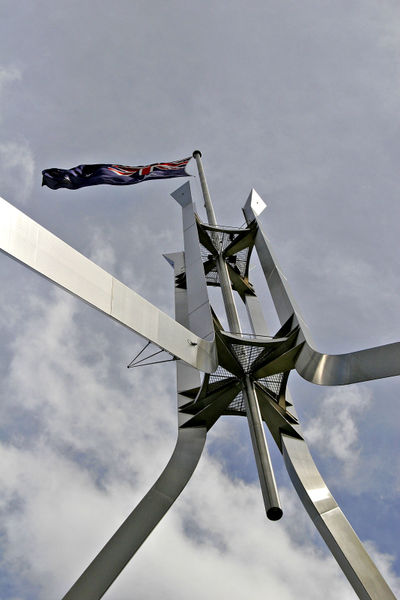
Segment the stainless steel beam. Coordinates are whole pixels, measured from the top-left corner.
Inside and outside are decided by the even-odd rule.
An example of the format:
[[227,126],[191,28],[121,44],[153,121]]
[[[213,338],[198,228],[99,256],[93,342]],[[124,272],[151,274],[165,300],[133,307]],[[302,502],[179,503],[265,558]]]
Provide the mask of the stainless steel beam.
[[179,429],[177,443],[171,459],[158,480],[134,510],[63,598],[63,600],[99,600],[103,595],[169,509],[186,485],[196,467],[204,447],[206,436],[206,429],[201,427]]
[[262,312],[261,306],[257,296],[246,294],[244,300],[251,328],[253,333],[260,336],[269,337],[270,333]]
[[[205,444],[207,432],[206,427],[188,427],[183,429],[179,428],[176,446],[169,462],[161,475],[154,485],[67,593],[62,600],[99,600],[104,594],[166,513],[187,484],[197,465]],[[185,386],[194,387],[199,384],[199,372],[181,361],[177,361],[178,408],[186,400],[178,394]],[[186,290],[176,289],[175,302],[175,317],[184,324],[188,324],[187,299]],[[182,252],[166,256],[169,262],[175,266],[175,274],[179,273],[184,264]]]
[[[305,441],[296,437],[280,433],[280,437],[284,461],[293,485],[310,517],[358,596],[363,600],[395,600],[394,595],[371,559],[330,492],[316,466]],[[252,297],[252,310],[249,314],[250,320],[254,333],[266,330],[266,325],[262,315],[261,306],[257,307],[258,297]],[[286,394],[291,405],[290,412],[297,418],[296,411],[292,400],[287,389]],[[303,434],[299,425],[291,425],[303,439]]]
[[293,315],[295,315],[293,326],[299,324],[301,331],[298,342],[305,342],[295,362],[295,368],[304,379],[320,385],[342,385],[392,376],[400,375],[400,346],[399,342],[344,354],[334,355],[319,352],[313,348],[310,334],[298,308],[292,297],[287,283],[274,256],[268,240],[262,228],[258,217],[266,206],[255,190],[252,190],[244,207],[245,218],[249,224],[255,220],[258,226],[255,242],[256,250],[277,312],[282,325]]
[[182,212],[184,243],[185,268],[186,280],[189,324],[188,328],[199,337],[210,341],[214,341],[214,330],[205,275],[204,267],[201,255],[197,224],[195,216],[195,210],[191,195],[190,184],[188,181],[170,195],[182,206]]
[[7,254],[130,329],[196,368],[206,372],[213,372],[217,366],[217,356],[214,342],[203,339],[184,327],[105,271],[0,197],[0,249]]
[[317,469],[309,451],[306,442],[286,435],[282,435],[283,456],[287,470],[294,486],[306,510],[347,578],[360,599],[365,600],[395,600],[395,596],[371,559],[354,531],[334,499]]

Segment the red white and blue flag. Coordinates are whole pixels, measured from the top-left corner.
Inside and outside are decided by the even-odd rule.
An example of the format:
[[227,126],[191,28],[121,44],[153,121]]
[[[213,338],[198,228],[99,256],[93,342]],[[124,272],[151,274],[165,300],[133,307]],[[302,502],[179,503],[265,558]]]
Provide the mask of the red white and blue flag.
[[188,176],[190,175],[186,172],[186,167],[191,157],[171,162],[156,163],[143,166],[129,166],[113,164],[104,164],[80,165],[67,170],[65,169],[51,168],[42,171],[43,178],[42,183],[52,189],[64,188],[73,189],[101,184],[120,185],[129,185],[148,180]]

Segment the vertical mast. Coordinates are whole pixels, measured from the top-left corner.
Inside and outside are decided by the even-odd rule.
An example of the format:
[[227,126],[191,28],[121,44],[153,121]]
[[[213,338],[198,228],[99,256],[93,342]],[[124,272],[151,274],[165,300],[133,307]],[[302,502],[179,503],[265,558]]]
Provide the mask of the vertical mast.
[[[220,282],[221,291],[229,327],[231,333],[241,333],[240,323],[234,299],[231,285],[227,266],[222,255],[222,250],[217,233],[213,237],[214,243],[218,251],[216,266]],[[217,226],[216,218],[209,192],[201,160],[201,151],[195,150],[193,154],[197,164],[204,200],[204,204],[206,211],[209,225]]]
[[[253,449],[255,456],[258,473],[267,516],[271,520],[276,520],[282,517],[282,511],[264,430],[257,398],[253,383],[247,374],[242,381],[242,390]],[[216,265],[229,328],[232,333],[241,334],[241,328],[228,271],[227,265],[223,256],[223,250],[217,234],[212,237],[218,253]],[[202,164],[200,150],[194,150],[193,155],[197,164],[208,221],[210,225],[217,226],[216,218]]]

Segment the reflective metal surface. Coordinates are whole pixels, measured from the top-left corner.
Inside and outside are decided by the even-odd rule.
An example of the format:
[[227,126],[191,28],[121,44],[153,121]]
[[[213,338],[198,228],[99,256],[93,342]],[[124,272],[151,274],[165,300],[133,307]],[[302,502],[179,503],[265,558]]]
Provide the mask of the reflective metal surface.
[[188,312],[189,323],[188,328],[201,338],[212,341],[214,340],[214,331],[203,263],[201,256],[197,225],[195,214],[194,205],[192,199],[189,182],[187,182],[171,194],[174,199],[181,205],[182,209],[183,230],[184,238],[184,249],[185,263],[184,270],[186,277]]
[[304,506],[359,598],[366,600],[396,600],[394,595],[371,559],[331,494],[315,465],[305,441],[282,435],[283,455],[287,469],[293,484]]
[[[207,432],[206,427],[198,427],[179,428],[176,446],[169,462],[161,475],[154,485],[67,593],[62,600],[99,600],[167,512],[186,485],[197,465],[205,444]],[[181,361],[177,361],[177,385],[178,391],[187,385],[193,387],[199,383],[199,372]],[[175,310],[177,320],[187,325],[188,319],[186,290],[176,289]],[[175,265],[175,276],[184,264],[183,253],[167,255],[168,262]],[[187,400],[178,394],[178,407]]]
[[300,327],[301,332],[298,343],[304,342],[295,362],[295,368],[304,379],[320,385],[342,385],[369,380],[400,375],[400,346],[399,342],[344,354],[334,355],[321,353],[313,348],[310,334],[298,308],[292,297],[287,283],[274,257],[268,240],[257,217],[264,210],[266,206],[255,190],[252,190],[245,205],[244,210],[245,217],[248,223],[255,221],[258,226],[255,243],[260,262],[266,278],[275,307],[282,325],[293,315]]
[[169,509],[181,492],[190,478],[197,464],[202,452],[206,438],[206,428],[197,427],[179,430],[177,443],[171,459],[158,480],[85,571],[62,600],[99,600],[103,595]]
[[217,360],[214,342],[203,339],[184,327],[61,240],[3,199],[0,199],[0,249],[9,255],[132,330],[195,367],[206,372],[213,372],[217,366]]
[[[216,236],[215,240],[218,252],[216,260],[216,265],[220,283],[221,292],[228,321],[229,327],[232,332],[241,332],[240,323],[234,299],[227,265],[219,247]],[[204,205],[206,209],[209,225],[213,226],[217,226],[216,218],[209,192],[208,187],[203,168],[201,158],[201,152],[196,150],[193,154],[197,164],[204,200]]]
[[[284,432],[282,427],[275,433],[274,438],[279,435],[280,439],[278,443],[283,455],[286,467],[294,487],[310,517],[358,596],[363,600],[395,600],[394,595],[373,562],[333,497],[320,474],[309,451],[307,444],[303,437],[300,425],[292,422],[291,426],[297,435],[290,435]],[[249,314],[254,333],[267,330],[260,306],[256,307],[259,299],[255,296],[252,300],[252,310]],[[290,412],[297,419],[296,411],[288,391],[285,392],[290,405]],[[265,412],[267,405],[264,406],[264,415],[271,430],[271,415]],[[252,312],[256,316],[252,322]]]
[[271,520],[279,520],[283,514],[280,504],[278,492],[263,426],[258,402],[256,394],[254,390],[254,386],[248,375],[244,380],[243,393],[248,423],[259,477],[261,489],[267,516]]

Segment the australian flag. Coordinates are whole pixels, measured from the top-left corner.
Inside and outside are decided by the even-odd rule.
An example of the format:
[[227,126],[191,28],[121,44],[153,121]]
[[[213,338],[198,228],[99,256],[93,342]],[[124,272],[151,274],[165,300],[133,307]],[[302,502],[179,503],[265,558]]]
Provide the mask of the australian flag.
[[189,176],[185,169],[191,157],[172,162],[156,163],[144,166],[127,166],[115,164],[103,164],[81,165],[68,169],[51,168],[42,171],[43,178],[42,183],[52,189],[64,188],[73,189],[100,184],[121,185],[129,185],[152,179],[163,179],[176,177]]

